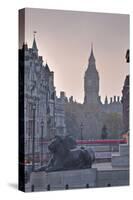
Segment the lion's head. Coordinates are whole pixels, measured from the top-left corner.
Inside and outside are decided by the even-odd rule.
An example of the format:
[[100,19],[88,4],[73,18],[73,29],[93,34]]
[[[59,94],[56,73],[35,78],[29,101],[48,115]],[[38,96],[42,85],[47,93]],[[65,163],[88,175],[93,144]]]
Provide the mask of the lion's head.
[[57,136],[57,134],[51,141],[49,145],[48,144],[48,148],[51,153],[55,153],[59,152],[60,147],[62,150],[62,140],[61,136]]
[[65,153],[66,153],[71,149],[75,148],[76,146],[76,141],[72,138],[73,137],[69,135],[65,136],[56,135],[51,141],[49,145],[48,146],[49,151],[52,153],[58,153],[58,155],[65,155]]

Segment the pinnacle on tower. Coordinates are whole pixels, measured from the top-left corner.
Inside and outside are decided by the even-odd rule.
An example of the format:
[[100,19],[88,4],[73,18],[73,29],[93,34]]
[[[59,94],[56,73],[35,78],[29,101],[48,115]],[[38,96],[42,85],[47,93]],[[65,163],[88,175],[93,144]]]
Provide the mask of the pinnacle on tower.
[[91,52],[93,55],[93,43],[91,43]]
[[117,96],[117,102],[120,102],[120,98],[121,97]]
[[116,96],[114,96],[114,102],[116,102]]
[[108,104],[108,99],[106,95],[105,100],[105,104]]
[[46,60],[45,70],[49,73],[50,71],[49,67]]
[[38,32],[34,31],[34,36],[32,48],[33,49],[36,51],[38,51],[35,38],[35,34]]
[[91,43],[91,51],[89,59],[89,63],[91,61],[95,61],[95,59],[93,51],[93,43]]

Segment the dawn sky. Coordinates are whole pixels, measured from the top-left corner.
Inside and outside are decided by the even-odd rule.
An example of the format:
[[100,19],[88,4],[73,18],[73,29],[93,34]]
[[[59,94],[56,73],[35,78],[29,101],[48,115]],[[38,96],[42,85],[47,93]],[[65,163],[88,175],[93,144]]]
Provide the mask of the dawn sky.
[[93,42],[93,48],[96,61],[96,65],[100,78],[100,87],[99,96],[100,94],[103,100],[107,94],[108,97],[121,95],[122,88],[124,83],[125,76],[129,73],[129,67],[125,60],[126,51],[129,47],[129,16],[120,14],[105,14],[84,12],[70,11],[47,10],[43,9],[26,9],[26,23],[25,21],[26,29],[25,42],[27,42],[29,47],[32,47],[33,35],[33,31],[37,30],[36,38],[37,46],[39,51],[39,55],[43,57],[44,63],[47,62],[51,70],[54,71],[54,82],[58,96],[60,91],[65,91],[68,97],[73,96],[79,102],[83,102],[84,98],[84,74],[87,67],[91,48],[91,42]]

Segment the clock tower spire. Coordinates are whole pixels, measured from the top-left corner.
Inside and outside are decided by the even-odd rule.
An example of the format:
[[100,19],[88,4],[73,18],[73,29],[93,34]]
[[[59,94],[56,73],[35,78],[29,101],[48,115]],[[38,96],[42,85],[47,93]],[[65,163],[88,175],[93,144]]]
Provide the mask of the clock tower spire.
[[95,59],[93,51],[93,44],[91,44],[91,51],[90,56],[88,62],[88,67],[85,73],[84,80],[84,90],[85,94],[84,99],[84,104],[99,104],[99,76],[98,72],[96,68]]

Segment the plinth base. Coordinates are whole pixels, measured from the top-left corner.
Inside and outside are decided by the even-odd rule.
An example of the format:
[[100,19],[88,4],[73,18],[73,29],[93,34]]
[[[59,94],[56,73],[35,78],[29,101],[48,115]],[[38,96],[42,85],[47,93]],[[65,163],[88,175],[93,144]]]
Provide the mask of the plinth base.
[[84,169],[80,170],[73,170],[63,171],[51,172],[45,173],[47,172],[33,172],[31,175],[30,182],[31,190],[33,191],[37,191],[54,190],[69,189],[80,188],[95,187],[96,185],[96,169]]

